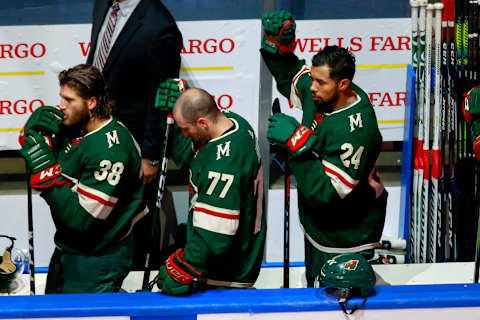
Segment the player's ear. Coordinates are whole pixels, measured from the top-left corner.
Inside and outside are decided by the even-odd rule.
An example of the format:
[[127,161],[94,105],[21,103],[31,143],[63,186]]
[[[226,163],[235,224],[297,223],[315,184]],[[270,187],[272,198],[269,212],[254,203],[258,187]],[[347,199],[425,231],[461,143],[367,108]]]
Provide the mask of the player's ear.
[[90,111],[92,111],[97,105],[97,98],[93,96],[91,97],[87,100],[87,105]]
[[199,117],[196,122],[198,126],[205,130],[207,130],[209,121],[208,120],[206,117]]
[[348,79],[342,79],[338,81],[337,85],[339,90],[341,91],[345,91],[350,87],[351,81]]

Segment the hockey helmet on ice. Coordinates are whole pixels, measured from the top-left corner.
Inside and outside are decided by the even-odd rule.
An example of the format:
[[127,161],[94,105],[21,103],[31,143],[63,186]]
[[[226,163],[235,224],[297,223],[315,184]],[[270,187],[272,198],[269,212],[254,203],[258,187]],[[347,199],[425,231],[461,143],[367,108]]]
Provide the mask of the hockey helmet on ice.
[[[362,308],[365,304],[369,293],[375,284],[376,280],[375,274],[370,264],[362,255],[355,253],[348,253],[338,255],[327,261],[322,267],[320,275],[321,286],[332,288],[329,292],[337,297],[341,307],[344,312],[350,314],[359,308]],[[349,306],[348,299],[352,296],[358,294],[364,298],[363,303],[359,306]]]

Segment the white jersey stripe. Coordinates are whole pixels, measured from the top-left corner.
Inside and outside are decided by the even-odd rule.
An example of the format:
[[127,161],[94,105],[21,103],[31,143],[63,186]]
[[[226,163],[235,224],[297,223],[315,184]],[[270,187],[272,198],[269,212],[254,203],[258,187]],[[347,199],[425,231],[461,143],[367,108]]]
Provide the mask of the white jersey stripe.
[[338,194],[341,199],[345,198],[353,189],[358,183],[358,181],[352,178],[345,172],[336,166],[331,163],[327,161],[323,160],[322,162],[326,175],[330,178],[332,186],[334,187]]
[[217,207],[205,203],[197,202],[195,205],[193,213],[193,225],[200,228],[214,232],[229,235],[234,235],[238,229],[239,223],[240,210],[235,210]]
[[228,218],[222,217],[215,215],[209,214],[202,211],[194,210],[193,215],[193,226],[217,233],[228,235],[235,235],[239,225],[239,219]]
[[108,195],[102,192],[82,184],[78,184],[74,189],[77,193],[79,198],[79,202],[82,207],[90,214],[94,217],[100,219],[105,220],[109,215],[113,209],[118,200],[118,198]]
[[206,210],[215,212],[226,215],[238,216],[240,214],[240,210],[235,210],[222,208],[210,205],[205,203],[199,202],[197,202],[195,206],[195,209],[200,208],[206,209]]
[[310,68],[304,65],[302,69],[296,74],[292,80],[290,94],[290,101],[293,106],[301,110],[302,110],[302,105],[299,94],[296,87],[298,80],[302,75],[306,73],[310,73]]

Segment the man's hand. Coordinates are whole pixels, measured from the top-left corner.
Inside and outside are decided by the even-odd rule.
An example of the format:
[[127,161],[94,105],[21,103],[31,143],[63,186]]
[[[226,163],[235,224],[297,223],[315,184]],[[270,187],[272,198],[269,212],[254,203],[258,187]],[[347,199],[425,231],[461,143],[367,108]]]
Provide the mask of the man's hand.
[[170,78],[159,84],[155,101],[155,107],[163,111],[167,112],[171,112],[175,103],[178,98],[182,93],[184,91],[189,87],[184,79],[176,79]]
[[25,134],[25,140],[20,153],[25,159],[28,168],[31,172],[31,183],[33,188],[40,189],[48,188],[55,185],[60,185],[64,183],[60,173],[62,172],[60,164],[56,161],[56,157],[49,144],[46,144],[49,140],[38,133],[34,131],[27,131]]
[[283,10],[279,11],[276,11],[264,14],[262,18],[262,24],[265,31],[262,43],[262,48],[267,51],[274,54],[278,53],[282,54],[283,53],[293,52],[295,45],[295,32],[296,26],[294,18],[290,12]]
[[26,137],[25,132],[30,131],[35,131],[44,135],[49,135],[56,134],[60,131],[63,121],[64,113],[57,108],[50,106],[44,106],[36,109],[29,118],[20,134],[19,139],[20,145],[23,145]]
[[296,119],[282,113],[278,113],[269,117],[269,126],[267,134],[267,138],[270,143],[286,147],[292,155],[299,156],[311,148],[316,142],[317,138],[313,131],[302,125],[300,125]]
[[153,181],[156,177],[158,173],[158,170],[159,164],[152,164],[150,160],[146,158],[142,158],[141,166],[140,168],[139,175],[139,179],[143,179],[143,184],[147,184]]
[[202,274],[196,270],[189,264],[184,261],[185,254],[183,249],[176,249],[178,250],[174,253],[166,260],[165,265],[160,268],[156,283],[162,293],[172,295],[188,295],[193,285],[194,279],[201,276]]

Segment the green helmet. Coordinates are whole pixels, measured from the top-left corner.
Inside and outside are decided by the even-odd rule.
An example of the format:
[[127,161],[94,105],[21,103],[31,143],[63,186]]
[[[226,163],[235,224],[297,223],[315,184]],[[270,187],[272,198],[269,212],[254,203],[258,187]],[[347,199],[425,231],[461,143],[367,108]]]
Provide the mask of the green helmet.
[[1,235],[0,236],[9,239],[11,242],[10,246],[7,247],[3,254],[0,258],[0,292],[9,292],[12,286],[13,281],[15,280],[17,271],[17,267],[12,261],[11,256],[15,238],[7,236]]
[[[322,267],[320,275],[321,286],[333,288],[336,290],[330,292],[337,297],[342,308],[347,314],[344,303],[350,308],[352,313],[357,309],[363,307],[369,293],[375,284],[376,280],[375,274],[370,264],[362,255],[355,253],[348,253],[338,255],[327,261]],[[364,299],[363,303],[359,306],[354,306],[352,309],[348,304],[348,299],[356,293],[357,291]]]

